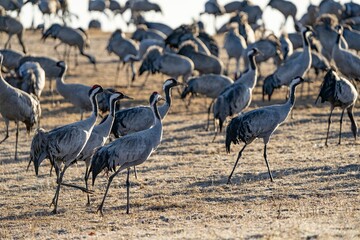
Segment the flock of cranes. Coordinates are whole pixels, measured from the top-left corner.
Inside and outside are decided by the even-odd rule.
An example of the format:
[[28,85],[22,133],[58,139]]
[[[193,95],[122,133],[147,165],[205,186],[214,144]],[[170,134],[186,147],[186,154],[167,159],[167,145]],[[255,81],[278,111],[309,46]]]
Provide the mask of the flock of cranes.
[[[208,108],[208,130],[211,112],[214,120],[215,134],[213,141],[229,119],[233,117],[227,125],[225,141],[226,151],[230,152],[231,143],[244,143],[228,179],[228,184],[245,148],[257,138],[262,138],[264,142],[264,156],[271,182],[273,178],[267,156],[267,146],[273,133],[287,118],[295,104],[295,88],[306,80],[310,69],[314,68],[318,75],[320,71],[326,71],[316,103],[320,97],[322,102],[329,101],[331,106],[325,143],[327,147],[332,114],[335,107],[341,108],[339,143],[340,145],[344,111],[347,110],[351,123],[351,130],[356,141],[358,129],[354,114],[358,93],[354,83],[360,79],[358,47],[354,38],[360,34],[356,29],[360,28],[360,12],[350,10],[360,6],[352,2],[342,5],[332,0],[323,0],[319,6],[310,5],[307,13],[300,20],[296,18],[297,9],[293,3],[285,0],[271,0],[268,5],[282,13],[286,22],[289,16],[294,21],[297,32],[291,33],[284,32],[278,37],[266,31],[260,23],[262,11],[260,7],[249,1],[236,1],[222,6],[215,0],[210,0],[206,3],[204,12],[216,16],[233,12],[228,23],[217,32],[224,33],[224,45],[220,47],[216,39],[205,31],[201,22],[188,25],[184,24],[173,30],[164,23],[147,22],[141,12],[148,11],[162,12],[160,6],[147,0],[128,0],[123,9],[113,1],[90,0],[88,10],[104,12],[109,7],[120,14],[130,8],[132,14],[130,22],[136,24],[137,30],[128,38],[119,28],[111,35],[106,48],[109,53],[113,53],[120,58],[116,73],[117,79],[121,63],[130,65],[132,72],[128,85],[132,84],[137,74],[134,66],[139,62],[139,75],[160,73],[171,77],[163,83],[164,98],[157,91],[151,94],[148,106],[138,106],[119,110],[117,101],[132,98],[114,89],[106,89],[98,85],[90,86],[65,82],[67,69],[70,64],[70,50],[72,46],[96,68],[96,57],[85,52],[91,37],[83,30],[56,23],[42,31],[42,40],[52,37],[59,42],[53,47],[56,52],[59,45],[66,45],[62,61],[46,56],[29,56],[23,40],[23,27],[19,21],[3,12],[0,17],[0,31],[7,33],[9,37],[1,52],[1,66],[7,77],[0,76],[0,112],[6,124],[5,137],[0,144],[9,137],[9,121],[15,121],[16,128],[15,161],[18,157],[17,150],[20,121],[24,123],[28,132],[37,127],[30,149],[30,162],[34,164],[36,176],[43,160],[48,159],[55,169],[57,187],[51,203],[54,207],[52,213],[57,213],[61,186],[73,187],[87,193],[87,204],[91,204],[89,194],[94,192],[88,188],[88,180],[91,173],[93,185],[98,174],[103,171],[115,171],[109,178],[105,193],[98,210],[102,214],[105,200],[113,179],[120,172],[127,169],[127,214],[130,207],[130,168],[144,163],[161,143],[163,131],[162,124],[172,104],[172,89],[181,86],[184,90],[179,90],[182,100],[191,95],[187,105],[189,108],[191,98],[198,94],[206,96],[212,100]],[[50,80],[49,84],[52,91],[52,80],[56,78],[56,91],[80,111],[82,120],[47,131],[40,127],[41,110],[40,102],[46,79]],[[247,110],[253,99],[254,88],[262,83],[263,101],[266,94],[270,102],[274,89],[284,86],[288,87],[289,92],[285,103]],[[63,182],[65,171],[77,161],[85,161],[84,187]],[[276,71],[262,79],[260,65],[271,64],[269,59],[273,59]],[[16,33],[24,53],[8,49],[10,40]],[[68,12],[67,1],[54,1],[62,7],[63,17]],[[229,61],[234,58],[236,62],[235,71],[231,75]],[[225,66],[220,57],[220,49],[227,54],[227,62]],[[0,0],[0,5],[8,12],[16,9],[4,4]],[[41,6],[52,1],[27,1]],[[99,112],[108,114],[96,125]],[[83,113],[91,111],[91,115],[84,119]],[[108,143],[110,134],[117,138]],[[165,100],[165,104],[159,105],[160,100]],[[241,70],[241,59],[244,64]],[[216,125],[218,119],[219,131]]]

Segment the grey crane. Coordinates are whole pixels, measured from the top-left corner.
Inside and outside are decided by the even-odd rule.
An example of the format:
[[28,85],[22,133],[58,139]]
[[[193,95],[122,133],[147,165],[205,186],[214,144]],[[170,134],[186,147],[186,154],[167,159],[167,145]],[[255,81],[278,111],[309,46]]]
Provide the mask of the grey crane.
[[346,49],[342,48],[340,40],[343,32],[343,27],[340,25],[337,26],[338,36],[335,45],[333,46],[332,57],[333,61],[335,62],[336,66],[342,74],[351,79],[354,79],[360,81],[360,57]]
[[122,11],[123,12],[130,8],[131,12],[137,13],[153,11],[158,12],[162,12],[160,5],[157,4],[149,1],[147,0],[130,0],[126,1],[125,5]]
[[203,29],[199,29],[198,37],[205,45],[213,56],[219,57],[219,46],[214,37],[209,34]]
[[243,36],[245,40],[248,44],[255,42],[255,35],[254,31],[248,21],[248,17],[247,13],[240,11],[241,12],[237,12],[230,18],[229,23],[229,24],[236,23],[238,24],[238,28],[239,34]]
[[322,0],[320,4],[319,5],[319,14],[320,16],[324,14],[333,14],[335,15],[337,19],[341,19],[341,17],[343,13],[345,10],[345,6],[343,6],[340,2],[332,0]]
[[225,71],[228,75],[229,72],[229,68],[230,60],[234,58],[236,61],[236,66],[235,75],[237,75],[240,71],[240,60],[242,56],[244,51],[247,47],[247,44],[244,38],[244,37],[239,34],[237,24],[233,22],[230,26],[229,31],[225,34],[224,39],[224,46],[223,46],[227,53],[228,57],[227,63],[226,64]]
[[53,89],[52,84],[52,80],[58,77],[61,71],[61,68],[57,66],[57,64],[58,60],[50,57],[44,56],[25,56],[20,59],[18,67],[19,67],[26,62],[38,62],[45,72],[45,77],[50,81],[49,88],[52,93]]
[[[223,131],[222,130],[223,124],[227,117],[239,113],[244,110],[250,105],[252,98],[252,91],[256,85],[257,79],[258,71],[255,58],[261,52],[255,48],[248,52],[249,66],[248,70],[241,75],[240,78],[231,85],[224,89],[223,91],[217,98],[213,108],[214,124],[216,119],[220,120],[219,121],[219,132]],[[217,135],[218,131],[215,129],[214,141]]]
[[[66,74],[67,66],[62,60],[56,64],[61,70],[56,80],[56,88],[60,95],[62,95],[66,100],[71,102],[74,106],[80,109],[81,119],[82,120],[84,111],[91,111],[93,107],[91,101],[88,96],[88,93],[91,89],[91,87],[83,84],[71,83],[65,83],[64,79]],[[108,89],[104,89],[100,94],[99,92],[98,101],[99,109],[101,112],[105,112],[109,110],[110,106],[108,104],[108,98],[110,97]]]
[[89,1],[88,10],[90,12],[99,12],[104,14],[108,17],[109,17],[105,10],[106,9],[109,7],[109,1],[105,0],[91,0]]
[[21,22],[18,20],[12,17],[7,15],[5,16],[0,15],[0,32],[4,32],[8,34],[8,39],[5,44],[4,48],[7,48],[13,35],[17,35],[18,39],[19,42],[22,48],[22,51],[26,54],[27,52],[26,47],[23,41],[23,38],[24,28]]
[[208,118],[206,130],[209,130],[210,114],[211,108],[214,102],[221,92],[227,87],[233,84],[233,80],[227,76],[215,74],[206,74],[199,76],[190,78],[187,83],[182,93],[180,98],[185,99],[187,95],[191,94],[188,105],[190,105],[190,101],[193,95],[199,94],[204,95],[212,99],[212,100],[208,108]]
[[[127,204],[126,213],[129,214],[130,202],[129,196],[130,186],[129,177],[130,167],[139,165],[146,161],[159,145],[161,141],[163,131],[161,118],[157,106],[159,100],[164,99],[155,91],[150,97],[150,105],[155,119],[155,123],[151,128],[122,137],[98,149],[93,156],[90,169],[92,172],[92,180],[94,185],[96,177],[104,169],[116,171],[109,178],[105,193],[101,203],[98,208],[101,214],[103,214],[103,206],[111,183],[114,177],[120,172],[125,169],[128,169],[127,174],[126,187],[127,185]],[[116,170],[117,165],[120,167]]]
[[289,85],[291,80],[296,76],[300,76],[304,77],[307,72],[310,68],[312,60],[311,57],[311,51],[310,47],[309,38],[312,33],[308,27],[302,28],[303,44],[303,52],[296,58],[286,60],[283,64],[278,67],[274,73],[270,75],[264,80],[263,87],[263,101],[266,95],[268,95],[269,102],[271,99],[271,97],[275,88],[279,88],[284,85]]
[[343,36],[347,43],[349,49],[353,49],[358,52],[360,51],[360,44],[358,40],[360,37],[360,31],[352,29],[351,26],[346,26],[345,24],[343,31]]
[[308,25],[309,26],[313,26],[315,24],[316,20],[319,15],[319,7],[314,5],[310,3],[305,14],[299,19],[299,22],[304,26]]
[[[137,107],[129,108],[120,110],[115,113],[115,120],[111,131],[116,138],[132,133],[141,131],[150,128],[154,123],[154,119],[150,106],[137,106]],[[167,79],[163,84],[163,89],[165,93],[166,102],[158,108],[160,116],[163,120],[165,118],[171,106],[172,102],[171,93],[171,89],[182,84],[174,79]]]
[[286,103],[268,106],[252,110],[233,118],[226,129],[226,137],[225,144],[227,153],[230,153],[230,149],[231,143],[238,144],[243,141],[245,144],[239,153],[231,173],[228,178],[228,184],[231,183],[231,178],[245,148],[257,138],[262,138],[264,142],[264,156],[271,182],[273,178],[267,158],[267,144],[269,143],[271,136],[275,131],[287,118],[295,103],[295,87],[304,81],[301,77],[296,77],[291,81],[290,88],[290,96]]
[[187,40],[193,40],[198,46],[199,51],[204,53],[208,55],[212,54],[211,53],[207,46],[202,41],[198,36],[198,29],[196,24],[188,25],[184,24],[173,30],[171,34],[166,37],[165,41],[166,45],[169,45],[170,47],[177,48],[181,45],[181,43]]
[[[116,78],[117,79],[119,75],[120,67],[121,62],[124,62],[125,57],[130,55],[134,56],[138,56],[139,47],[137,43],[131,39],[126,38],[124,33],[123,33],[121,29],[117,29],[117,30],[113,32],[108,42],[108,44],[106,48],[109,54],[112,53],[116,54],[119,58],[119,62],[117,67]],[[130,66],[132,71],[132,75],[131,80],[133,81],[135,80],[136,72],[134,68],[134,62],[130,60]],[[130,86],[130,80],[127,85]]]
[[271,6],[272,8],[276,9],[282,13],[284,15],[285,19],[285,24],[287,20],[289,16],[291,16],[295,24],[296,20],[297,9],[295,4],[289,1],[283,0],[270,0],[267,6]]
[[[21,122],[25,123],[28,134],[35,124],[39,124],[40,120],[41,113],[40,102],[36,98],[21,90],[13,87],[5,81],[0,72],[0,113],[5,121],[6,129],[6,134],[4,138],[0,142],[0,144],[4,142],[9,136],[9,122],[13,120],[16,124],[16,135],[15,156],[15,160],[17,160],[18,134],[19,136],[19,123]],[[2,64],[2,56],[0,56],[0,68]]]
[[23,0],[0,0],[0,6],[4,8],[5,11],[17,11],[18,16],[20,12],[23,5]]
[[253,4],[252,2],[247,0],[248,1],[233,1],[228,3],[224,5],[224,10],[225,8],[226,13],[230,13],[240,11],[246,12],[248,16],[248,20],[251,25],[257,24],[258,21],[262,19],[263,10],[257,5]]
[[[116,102],[122,99],[131,99],[130,97],[120,92],[115,92],[111,94],[109,100],[110,112],[103,120],[100,124],[96,125],[91,133],[90,137],[85,146],[76,160],[77,161],[84,161],[86,167],[84,181],[85,179],[85,186],[88,190],[88,178],[89,174],[88,170],[91,162],[91,158],[93,155],[96,149],[104,145],[108,138],[112,128],[113,123],[115,118]],[[87,195],[87,204],[90,205],[89,193]]]
[[271,34],[266,37],[248,45],[247,47],[243,52],[244,65],[247,66],[248,64],[248,59],[247,55],[249,51],[250,51],[254,48],[257,48],[262,54],[257,55],[256,58],[256,62],[259,64],[266,61],[271,58],[273,58],[275,64],[278,66],[282,63],[283,59],[283,56],[281,50],[281,45],[280,40],[273,34]]
[[174,78],[177,79],[181,75],[184,83],[190,77],[194,69],[194,64],[190,58],[176,54],[164,52],[162,49],[156,46],[151,46],[148,50],[146,54],[143,59],[142,63],[139,70],[139,75],[142,75],[145,71],[149,71],[153,74],[159,72]]
[[20,59],[25,55],[21,52],[9,49],[2,49],[1,51],[0,49],[0,54],[4,57],[3,64],[3,65],[8,71],[13,70],[18,67]]
[[[337,22],[338,22],[337,18],[333,15],[329,14],[323,14],[317,21],[317,22],[314,27],[314,30],[317,37],[321,43],[322,47],[321,51],[322,55],[326,57],[329,62],[332,58],[332,54],[334,44],[335,45],[337,37],[337,33],[335,29],[333,28],[335,27]],[[343,37],[341,37],[342,47],[347,49],[348,47],[347,43],[346,42]]]
[[20,66],[18,70],[18,74],[21,79],[26,86],[22,87],[21,89],[26,92],[34,94],[40,101],[40,97],[45,85],[45,72],[41,67],[39,63],[35,62],[26,62]]
[[357,134],[357,126],[354,116],[353,112],[358,95],[357,91],[351,82],[344,78],[339,76],[334,69],[329,69],[320,88],[320,91],[315,103],[315,105],[321,96],[321,103],[327,101],[331,104],[329,117],[328,122],[327,134],[325,142],[325,146],[329,146],[327,145],[331,121],[332,111],[333,113],[334,108],[338,107],[342,109],[340,120],[340,129],[339,140],[338,144],[341,144],[341,140],[342,124],[344,112],[346,109],[351,123],[351,129],[356,142]]
[[200,16],[206,13],[206,14],[213,15],[214,17],[214,23],[213,23],[215,31],[216,33],[216,20],[217,16],[219,16],[225,13],[225,10],[223,6],[219,4],[217,0],[208,0],[205,4],[204,8],[204,12],[202,12],[201,11]]
[[166,37],[166,35],[159,31],[155,29],[148,29],[146,25],[140,24],[142,25],[138,25],[137,28],[133,33],[131,37],[131,39],[135,40],[140,42],[145,39],[153,39],[161,41],[164,41]]
[[211,55],[210,56],[205,54],[198,51],[198,47],[197,46],[193,41],[189,40],[182,43],[179,48],[178,54],[185,56],[189,58],[193,61],[194,65],[194,69],[198,71],[200,75],[213,73],[214,74],[222,74],[223,72],[223,64],[221,60],[215,56]]
[[[56,128],[48,132],[46,138],[47,143],[46,150],[46,154],[55,168],[57,176],[57,188],[51,204],[55,205],[52,213],[57,214],[58,199],[61,185],[77,188],[85,192],[89,192],[85,188],[65,183],[63,183],[63,177],[65,172],[70,165],[73,164],[84,148],[90,136],[96,122],[98,114],[96,95],[102,92],[102,87],[98,85],[94,85],[89,92],[89,97],[91,100],[93,107],[92,114],[87,119]],[[34,158],[34,166],[36,175],[38,175],[38,171],[40,163],[38,158]],[[62,169],[60,168],[64,165]]]
[[164,23],[148,21],[141,15],[139,15],[138,19],[137,17],[137,22],[134,23],[137,24],[142,24],[147,26],[149,30],[150,29],[154,29],[159,31],[163,33],[167,36],[171,34],[173,30],[171,27]]
[[283,32],[280,37],[279,39],[281,44],[281,50],[283,55],[283,59],[285,60],[294,53],[294,49],[293,45],[289,38],[287,33],[285,32]]
[[[88,37],[85,31],[81,29],[76,29],[66,26],[62,26],[58,23],[54,24],[48,29],[43,33],[42,40],[45,40],[44,41],[50,36],[55,39],[59,39],[61,42],[54,47],[55,51],[59,45],[64,44],[71,46],[69,47],[75,47],[79,49],[80,54],[88,58],[89,61],[93,64],[95,69],[96,69],[96,61],[95,57],[87,53],[85,53],[85,48],[89,46],[88,41]],[[78,64],[77,57],[76,59],[76,65]]]

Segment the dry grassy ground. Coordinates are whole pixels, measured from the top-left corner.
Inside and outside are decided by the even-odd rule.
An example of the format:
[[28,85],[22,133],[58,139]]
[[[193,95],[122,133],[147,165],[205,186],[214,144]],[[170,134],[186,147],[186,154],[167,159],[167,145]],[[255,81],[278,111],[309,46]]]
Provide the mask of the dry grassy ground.
[[[231,154],[225,154],[224,135],[220,135],[212,144],[213,132],[204,131],[206,120],[205,99],[196,99],[188,111],[174,90],[174,105],[164,123],[163,141],[157,151],[142,165],[138,167],[138,180],[131,176],[131,206],[129,215],[125,214],[126,198],[125,173],[120,174],[113,181],[104,209],[104,218],[95,212],[104,192],[107,180],[105,175],[98,177],[91,200],[91,206],[85,207],[86,196],[78,190],[62,188],[59,200],[59,214],[51,215],[49,206],[56,187],[55,176],[49,177],[49,162],[45,160],[40,169],[40,175],[36,177],[33,170],[26,172],[30,144],[33,134],[29,138],[22,127],[20,135],[20,161],[14,162],[15,131],[13,122],[11,126],[11,136],[0,148],[0,239],[13,239],[32,238],[41,239],[64,238],[68,239],[93,238],[106,239],[113,238],[126,239],[141,238],[164,239],[268,239],[291,238],[322,239],[336,238],[360,239],[360,175],[359,144],[355,144],[351,135],[348,117],[344,116],[343,143],[337,146],[339,111],[335,112],[328,147],[324,147],[329,105],[313,106],[320,82],[313,83],[310,97],[298,98],[293,119],[288,119],[273,136],[268,147],[268,156],[275,181],[270,183],[263,157],[263,143],[259,139],[247,148],[233,177],[233,184],[227,186],[226,182],[241,146],[232,146]],[[94,71],[85,58],[80,58],[80,65],[76,70],[72,65],[66,81],[90,84],[99,83],[107,87],[114,86],[117,57],[106,54],[105,49],[109,33],[91,32],[92,41],[90,50],[98,59],[98,71]],[[79,120],[79,112],[60,96],[56,96],[57,104],[53,107],[47,90],[42,100],[43,117],[41,126],[48,130],[57,126]],[[131,89],[126,89],[126,73],[122,71],[118,89],[135,98],[135,101],[122,101],[124,107],[146,104],[151,91],[161,91],[161,86],[166,77],[161,75],[152,76],[144,89],[140,91],[143,78],[138,78]],[[32,53],[55,56],[52,40],[40,45],[40,33],[27,32],[25,40]],[[71,167],[65,175],[65,181],[83,184],[84,164],[80,163]],[[250,109],[270,104],[261,102],[261,88],[257,87]],[[271,104],[283,102],[285,91],[277,91]],[[273,67],[271,63],[262,64],[262,71],[269,73]],[[357,108],[356,117],[359,124],[360,112]],[[0,123],[2,138],[4,123]],[[18,47],[15,40],[13,47]]]

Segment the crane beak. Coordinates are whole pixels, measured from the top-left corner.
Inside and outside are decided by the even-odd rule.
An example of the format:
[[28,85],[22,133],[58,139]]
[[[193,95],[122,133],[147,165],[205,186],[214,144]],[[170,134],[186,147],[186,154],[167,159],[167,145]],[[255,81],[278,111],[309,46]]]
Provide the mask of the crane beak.
[[126,99],[135,99],[131,97],[126,95],[123,95],[123,98]]

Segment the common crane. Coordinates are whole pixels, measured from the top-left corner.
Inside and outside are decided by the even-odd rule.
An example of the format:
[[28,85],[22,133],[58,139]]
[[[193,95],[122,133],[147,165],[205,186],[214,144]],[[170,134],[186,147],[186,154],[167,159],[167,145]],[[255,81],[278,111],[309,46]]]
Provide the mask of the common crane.
[[[99,93],[103,91],[102,87],[98,85],[94,85],[89,92],[89,97],[91,101],[93,108],[91,116],[84,120],[73,123],[56,128],[48,132],[46,138],[47,143],[46,150],[46,155],[50,158],[50,162],[54,165],[57,176],[57,188],[51,204],[55,205],[52,213],[57,214],[58,199],[61,185],[77,188],[85,192],[89,192],[85,188],[65,183],[63,183],[63,176],[68,167],[77,159],[84,148],[90,136],[96,122],[98,114],[98,109],[96,97]],[[38,174],[39,164],[41,163],[39,158],[33,158],[36,176]],[[62,169],[61,168],[62,163],[64,165]]]
[[320,91],[315,103],[316,103],[321,96],[321,103],[327,101],[331,104],[329,117],[328,120],[327,136],[326,137],[325,146],[329,146],[327,145],[331,121],[332,111],[333,113],[334,108],[339,107],[342,109],[340,120],[340,129],[339,140],[338,145],[341,141],[342,121],[345,109],[347,111],[348,115],[351,122],[351,129],[356,142],[357,134],[357,125],[354,119],[353,110],[355,106],[356,101],[358,97],[358,93],[352,83],[343,77],[339,77],[334,69],[330,69],[325,76],[323,82],[321,86]]
[[357,55],[353,53],[348,50],[341,47],[341,41],[340,41],[343,31],[343,27],[340,25],[337,26],[338,36],[336,40],[336,44],[333,46],[332,57],[334,62],[339,71],[348,78],[353,79],[360,81],[360,57]]
[[[127,169],[127,178],[126,182],[127,192],[127,204],[126,213],[129,214],[129,207],[130,209],[129,198],[130,184],[129,179],[130,167],[139,165],[146,161],[159,145],[161,141],[163,132],[161,118],[157,106],[159,100],[164,99],[155,91],[150,98],[150,104],[155,120],[155,124],[150,128],[142,131],[127,135],[112,142],[111,143],[100,148],[96,151],[92,159],[90,170],[92,173],[92,177],[93,185],[98,174],[105,169],[116,171],[109,178],[104,196],[101,203],[98,208],[101,214],[103,214],[103,206],[111,183],[114,177],[120,172],[125,169]],[[120,167],[116,170],[117,165]]]
[[231,183],[231,178],[245,148],[257,138],[262,138],[264,142],[264,156],[271,182],[273,178],[267,158],[267,145],[269,142],[271,136],[274,132],[287,118],[295,103],[295,87],[304,81],[301,77],[296,77],[291,81],[290,88],[290,96],[286,103],[278,105],[273,105],[255,109],[245,113],[240,114],[239,116],[233,118],[226,129],[226,138],[225,143],[227,152],[230,153],[230,149],[231,143],[238,144],[243,141],[245,144],[240,151],[231,173],[228,178],[228,184]]
[[269,102],[271,99],[271,97],[275,88],[279,88],[284,85],[289,85],[291,80],[296,76],[300,76],[304,77],[307,72],[310,68],[312,60],[311,55],[311,50],[309,42],[309,38],[312,33],[309,27],[305,27],[302,29],[303,45],[303,52],[297,58],[289,59],[279,66],[274,73],[270,75],[264,80],[263,87],[263,101],[266,95],[268,95]]
[[[136,106],[138,107],[129,108],[120,110],[115,113],[115,118],[113,126],[111,131],[115,136],[117,138],[132,133],[144,130],[149,128],[153,125],[155,120],[151,110],[151,107],[147,106]],[[172,88],[182,84],[174,79],[167,79],[163,84],[163,89],[165,93],[165,103],[158,108],[161,117],[163,120],[166,116],[172,104],[171,91]]]
[[[5,81],[0,70],[0,113],[5,121],[6,129],[6,134],[4,138],[0,142],[0,144],[4,142],[9,136],[9,122],[13,120],[16,124],[16,133],[15,156],[15,160],[17,160],[18,134],[19,136],[19,123],[21,122],[25,123],[28,134],[36,123],[39,125],[41,113],[40,102],[36,98],[21,90],[13,87]],[[0,69],[2,65],[2,61],[3,57],[0,55]]]
[[[217,118],[219,121],[219,132],[223,131],[222,130],[223,124],[227,117],[239,113],[245,109],[250,105],[252,97],[252,91],[256,85],[258,73],[257,72],[257,67],[255,57],[262,52],[255,48],[248,52],[249,66],[248,71],[244,72],[237,81],[233,84],[224,89],[223,91],[217,98],[213,108],[214,124]],[[215,129],[214,141],[217,135],[218,131]]]
[[[42,38],[44,41],[50,36],[56,39],[60,39],[58,40],[62,41],[53,48],[57,51],[57,47],[63,43],[70,46],[71,47],[77,47],[81,55],[87,57],[89,61],[93,64],[95,69],[96,69],[96,61],[95,57],[87,53],[85,53],[85,48],[89,46],[88,39],[88,37],[85,31],[81,29],[76,29],[66,26],[62,26],[58,23],[54,24],[48,29],[44,32]],[[76,59],[76,65],[78,64],[77,57]]]
[[204,74],[204,75],[193,77],[189,79],[182,93],[180,98],[185,99],[187,95],[191,94],[188,105],[190,105],[190,101],[193,95],[199,94],[204,95],[212,99],[212,100],[208,108],[208,118],[206,130],[210,129],[209,128],[210,116],[211,108],[214,102],[221,92],[227,87],[234,83],[232,79],[228,77],[223,75],[213,74]]
[[6,49],[9,45],[11,39],[13,35],[17,35],[18,39],[19,42],[22,48],[23,53],[27,54],[27,50],[23,40],[24,27],[20,21],[10,16],[6,15],[4,16],[0,15],[0,32],[4,32],[8,34],[8,39],[5,44],[4,48]]

